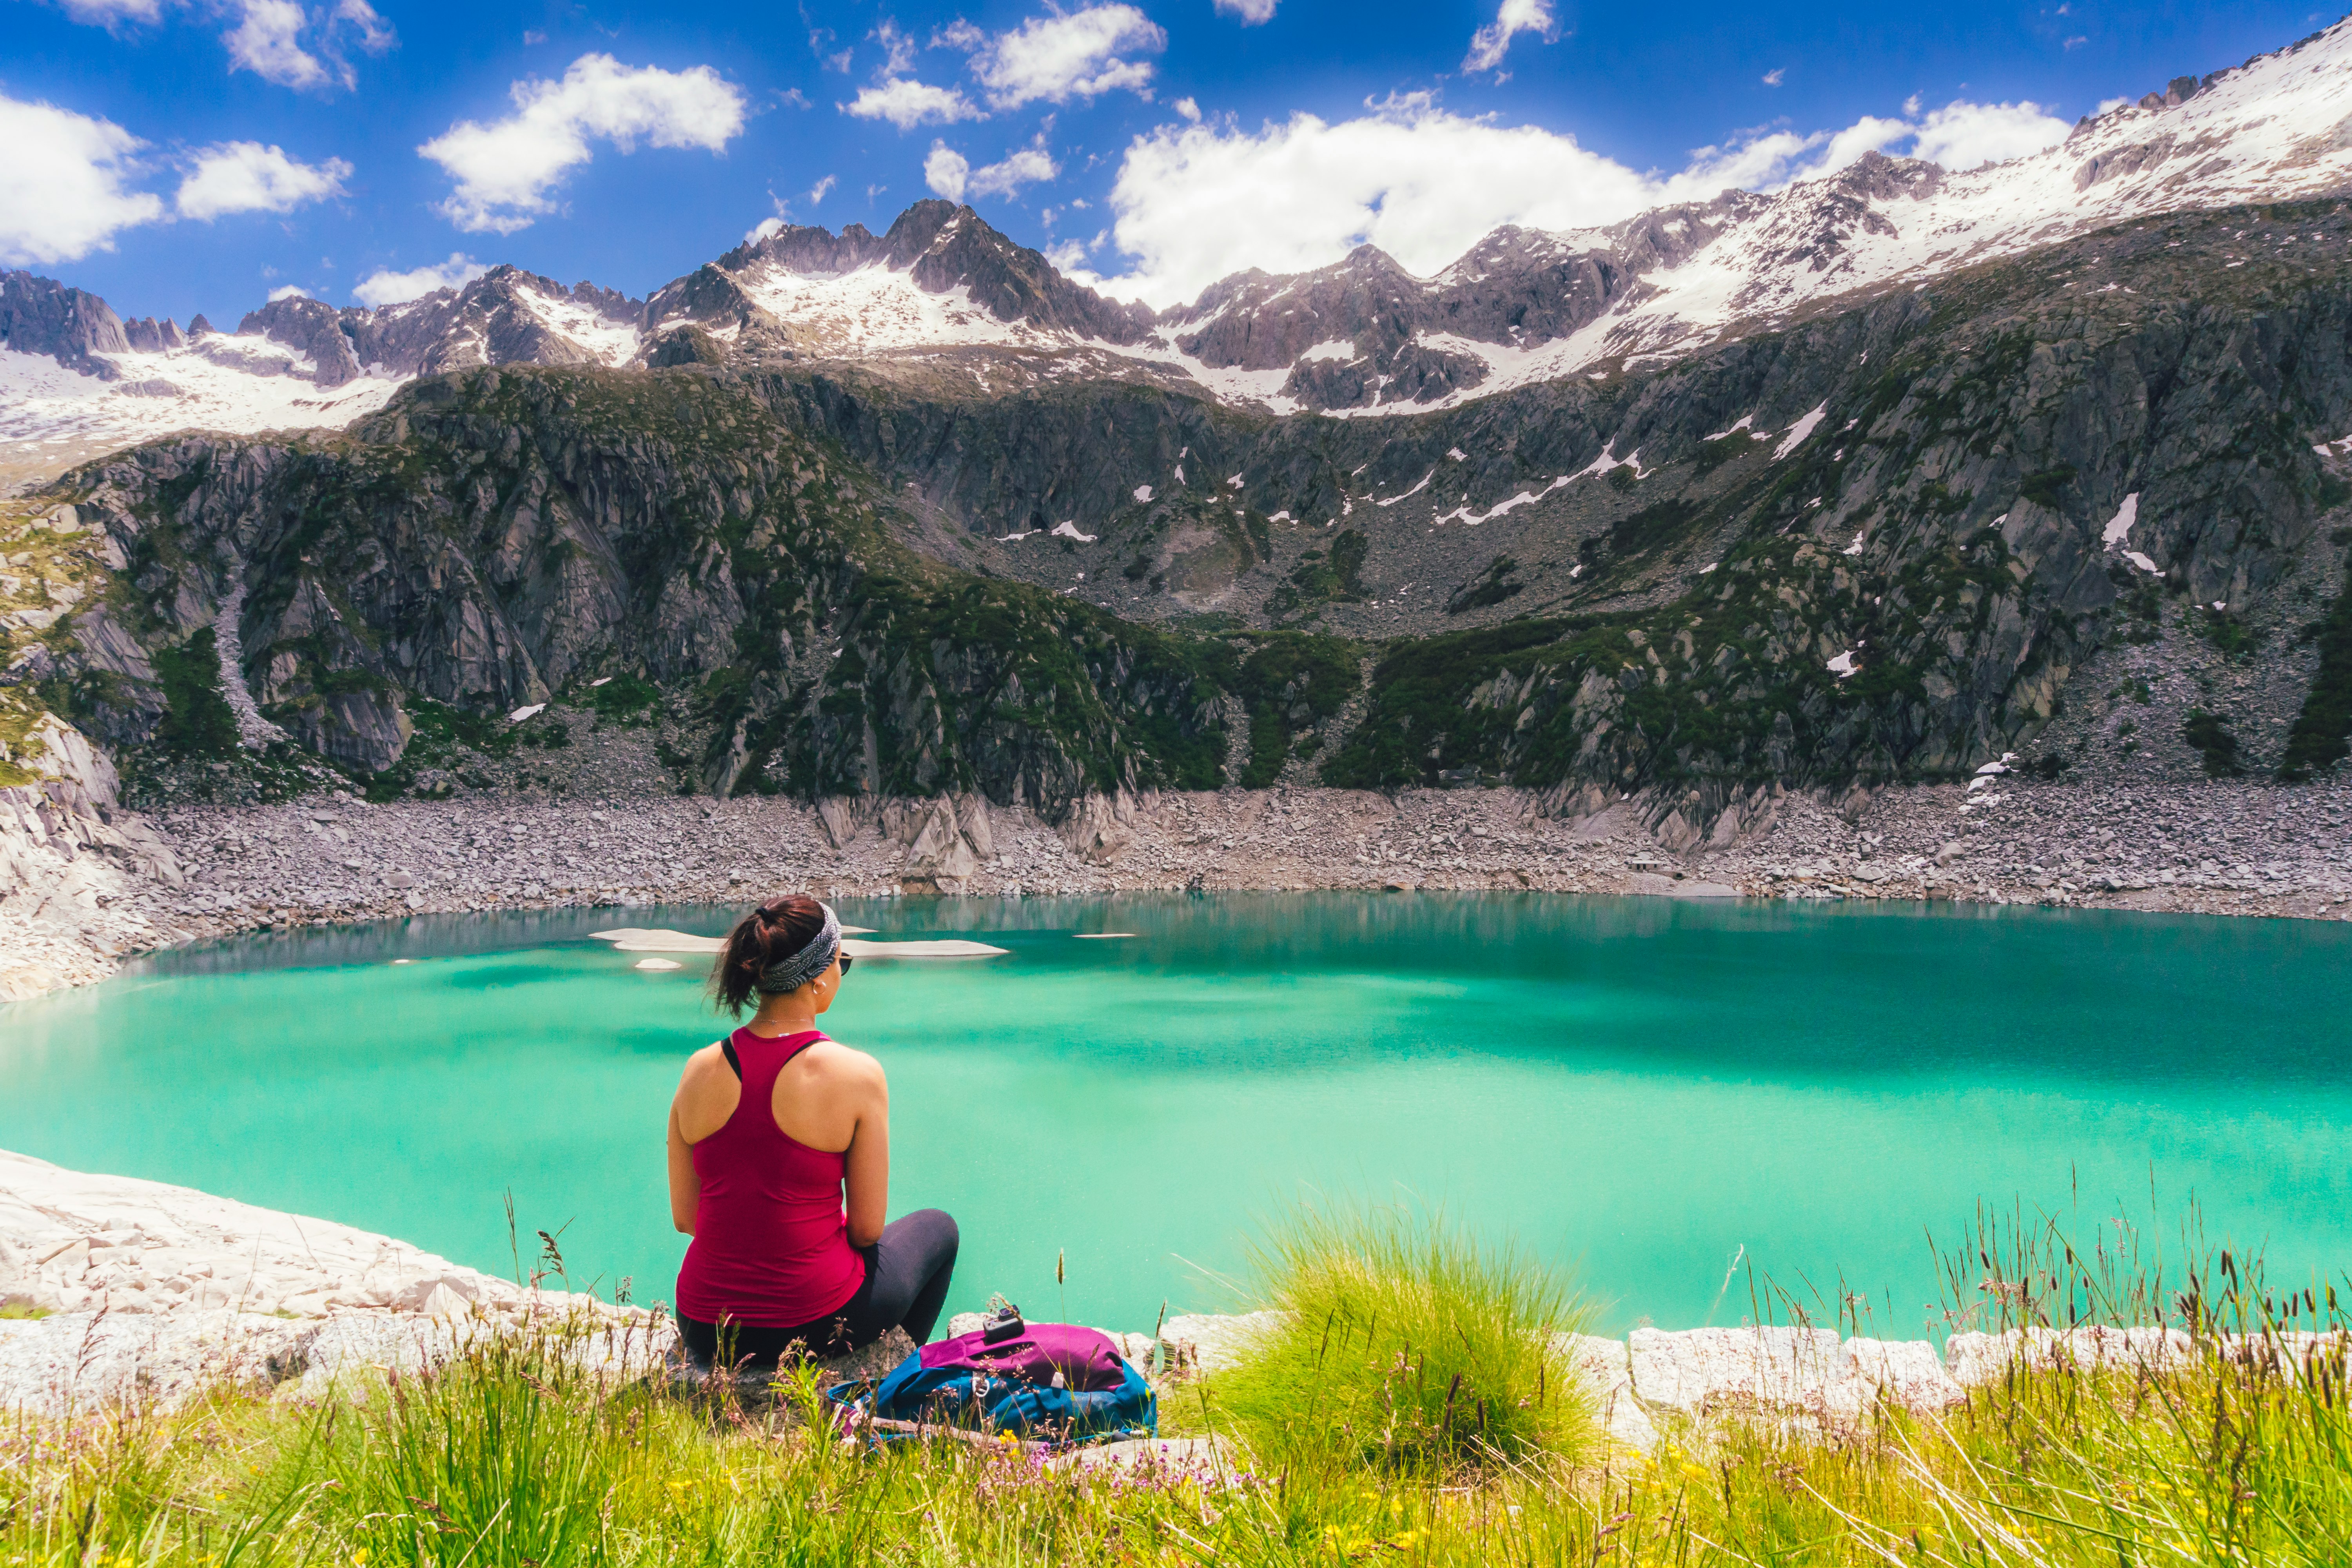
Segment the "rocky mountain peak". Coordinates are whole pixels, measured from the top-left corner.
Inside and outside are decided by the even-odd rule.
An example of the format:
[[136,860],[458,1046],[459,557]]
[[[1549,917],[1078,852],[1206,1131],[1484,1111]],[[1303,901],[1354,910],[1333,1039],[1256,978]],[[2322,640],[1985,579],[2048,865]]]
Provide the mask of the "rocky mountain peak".
[[101,298],[25,270],[0,271],[0,346],[16,352],[53,356],[62,364],[107,380],[114,379],[120,373],[104,356],[131,351],[121,321]]
[[647,328],[658,333],[688,325],[725,335],[744,349],[822,355],[898,347],[931,346],[1003,336],[970,326],[948,300],[928,305],[924,298],[960,296],[992,322],[1051,335],[1129,346],[1147,338],[1154,318],[1149,308],[1118,304],[1064,277],[1038,252],[1013,243],[968,206],[929,198],[908,206],[880,237],[856,223],[835,234],[816,226],[786,226],[730,251],[715,262],[656,291],[646,307]]

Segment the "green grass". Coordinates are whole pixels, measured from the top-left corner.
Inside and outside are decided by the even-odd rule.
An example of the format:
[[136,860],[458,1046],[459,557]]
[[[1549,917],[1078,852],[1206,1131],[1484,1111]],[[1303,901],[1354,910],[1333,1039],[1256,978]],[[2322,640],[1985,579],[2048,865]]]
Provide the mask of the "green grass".
[[1247,1363],[1212,1381],[1204,1405],[1213,1426],[1228,1427],[1254,1451],[1270,1457],[1331,1456],[1384,1470],[1433,1472],[1472,1461],[1576,1458],[1592,1447],[1592,1411],[1553,1334],[1580,1331],[1589,1316],[1559,1277],[1509,1246],[1487,1247],[1436,1212],[1344,1206],[1302,1209],[1255,1249],[1258,1301],[1283,1313],[1285,1327],[1263,1342]]
[[[1693,1419],[1661,1414],[1662,1442],[1648,1454],[1611,1447],[1551,1410],[1554,1363],[1527,1347],[1575,1312],[1559,1279],[1428,1215],[1356,1210],[1289,1221],[1260,1247],[1261,1285],[1302,1315],[1252,1363],[1168,1392],[1162,1409],[1194,1408],[1233,1445],[1224,1479],[1171,1465],[1112,1476],[1049,1468],[1033,1452],[943,1442],[867,1450],[814,1422],[816,1375],[794,1374],[768,1412],[594,1374],[565,1329],[480,1342],[455,1360],[315,1403],[225,1391],[168,1414],[135,1403],[64,1422],[13,1417],[0,1427],[0,1563],[9,1568],[758,1568],[788,1564],[1331,1567],[1365,1563],[1515,1568],[2180,1568],[2195,1564],[2333,1568],[2352,1561],[2352,1421],[2346,1400],[2352,1282],[2268,1280],[2259,1262],[2201,1246],[2169,1259],[2110,1223],[2082,1247],[2045,1220],[1987,1224],[1947,1258],[1947,1315],[1956,1330],[2166,1322],[2192,1335],[2184,1363],[2167,1370],[2054,1360],[2014,1368],[1936,1418],[1884,1406],[1827,1426],[1735,1405]],[[1517,1438],[1445,1413],[1407,1384],[1426,1355],[1431,1374],[1508,1399]],[[1794,1310],[1767,1288],[1753,1297],[1759,1316]],[[1365,1316],[1352,1353],[1341,1331],[1349,1313]],[[1851,1331],[1851,1297],[1822,1312]]]

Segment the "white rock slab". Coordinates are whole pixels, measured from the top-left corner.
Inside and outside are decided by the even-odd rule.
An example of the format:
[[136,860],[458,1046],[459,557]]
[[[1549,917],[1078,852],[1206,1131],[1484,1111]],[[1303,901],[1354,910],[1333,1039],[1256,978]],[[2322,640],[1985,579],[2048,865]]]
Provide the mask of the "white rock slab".
[[204,1388],[225,1383],[274,1383],[299,1365],[300,1340],[316,1323],[229,1310],[192,1310],[174,1314],[60,1313],[37,1320],[0,1320],[0,1410],[53,1416],[117,1408],[126,1404],[169,1405]]
[[1966,1391],[1947,1369],[1932,1342],[1924,1341],[1885,1341],[1858,1338],[1844,1342],[1850,1374],[1862,1405],[1871,1404],[1883,1393],[1897,1404],[1916,1412],[1931,1412],[1966,1402]]
[[1160,1340],[1174,1370],[1212,1373],[1237,1363],[1254,1342],[1280,1327],[1284,1315],[1272,1310],[1233,1315],[1181,1315],[1169,1319],[1161,1325]]
[[1963,1388],[1983,1387],[2005,1378],[2011,1369],[2043,1370],[2064,1365],[2109,1370],[2173,1370],[2189,1364],[2196,1353],[2194,1342],[2181,1331],[2147,1327],[2122,1328],[2086,1327],[2063,1331],[2046,1329],[2011,1330],[1997,1333],[1966,1332],[1950,1335],[1945,1353],[1952,1378]]
[[1628,1337],[1633,1390],[1644,1402],[1698,1415],[1721,1403],[1791,1407],[1826,1417],[1849,1418],[1859,1411],[1859,1402],[1848,1354],[1834,1330],[1765,1326],[1670,1331],[1636,1328]]
[[1623,1447],[1644,1452],[1655,1447],[1659,1436],[1654,1422],[1633,1390],[1629,1349],[1623,1341],[1583,1334],[1557,1334],[1552,1337],[1555,1349],[1569,1361],[1576,1374],[1594,1397],[1597,1420],[1609,1437]]

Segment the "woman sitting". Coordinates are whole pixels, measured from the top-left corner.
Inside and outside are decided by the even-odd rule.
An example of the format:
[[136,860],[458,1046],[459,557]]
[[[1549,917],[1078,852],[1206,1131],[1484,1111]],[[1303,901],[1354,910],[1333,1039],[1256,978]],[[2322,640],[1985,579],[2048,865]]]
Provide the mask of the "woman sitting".
[[756,994],[758,1011],[726,1041],[697,1051],[687,1065],[671,1107],[667,1131],[670,1202],[676,1228],[692,1237],[678,1277],[676,1307],[687,1350],[698,1364],[771,1366],[794,1347],[816,1356],[840,1356],[902,1326],[919,1345],[929,1337],[949,1289],[959,1241],[955,1222],[941,1210],[923,1209],[885,1225],[888,1176],[887,1083],[875,1058],[826,1038],[814,1022],[832,1004],[853,959],[841,953],[841,925],[831,909],[807,895],[772,899],[736,924],[713,968],[717,999],[738,1017]]

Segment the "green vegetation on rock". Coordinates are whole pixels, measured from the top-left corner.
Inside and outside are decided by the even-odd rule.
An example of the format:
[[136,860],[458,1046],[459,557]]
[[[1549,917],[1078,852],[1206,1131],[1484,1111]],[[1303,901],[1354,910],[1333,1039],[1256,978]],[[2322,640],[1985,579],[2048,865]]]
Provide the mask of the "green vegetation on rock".
[[1213,1378],[1204,1398],[1212,1412],[1269,1461],[1330,1457],[1381,1471],[1435,1474],[1466,1463],[1591,1458],[1596,1440],[1593,1405],[1556,1335],[1580,1331],[1589,1315],[1559,1276],[1509,1246],[1486,1246],[1438,1211],[1344,1206],[1302,1209],[1256,1247],[1255,1302],[1283,1316],[1235,1370]]

